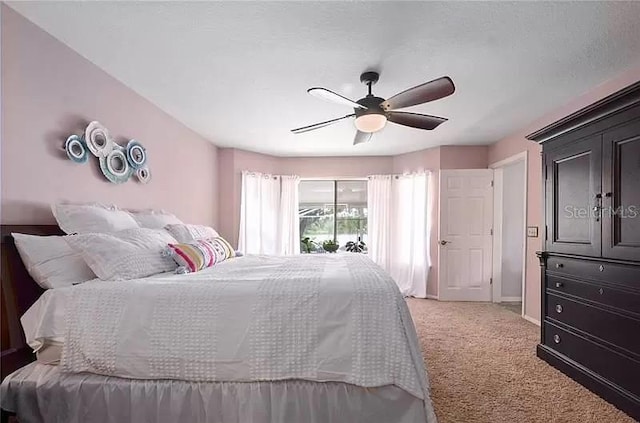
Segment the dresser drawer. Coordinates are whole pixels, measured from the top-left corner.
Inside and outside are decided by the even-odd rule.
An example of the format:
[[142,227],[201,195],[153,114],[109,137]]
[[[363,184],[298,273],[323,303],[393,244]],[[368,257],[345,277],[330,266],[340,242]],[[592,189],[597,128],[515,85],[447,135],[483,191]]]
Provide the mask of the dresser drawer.
[[614,307],[636,315],[640,318],[640,291],[624,290],[613,288],[611,287],[615,285],[604,284],[594,281],[582,281],[565,278],[564,276],[552,275],[547,273],[546,293],[572,295],[590,301],[608,306]]
[[595,343],[561,328],[545,320],[545,345],[569,358],[637,396],[640,396],[640,362],[611,350],[599,344]]
[[547,273],[561,276],[565,275],[571,277],[581,279],[588,279],[606,282],[640,290],[640,265],[631,265],[595,260],[581,259],[552,256],[547,259]]
[[547,293],[546,302],[546,316],[566,324],[638,355],[640,360],[640,319],[624,316],[615,312],[604,310],[600,308],[588,305],[578,301]]

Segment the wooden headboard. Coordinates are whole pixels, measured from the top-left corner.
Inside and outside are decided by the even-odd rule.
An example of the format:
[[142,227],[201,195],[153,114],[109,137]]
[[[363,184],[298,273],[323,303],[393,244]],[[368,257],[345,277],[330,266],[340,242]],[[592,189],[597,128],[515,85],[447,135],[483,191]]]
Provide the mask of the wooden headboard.
[[39,297],[43,291],[35,282],[28,273],[20,257],[10,233],[20,233],[36,235],[64,235],[57,225],[0,225],[1,245],[0,249],[1,255],[1,288],[0,292],[1,312],[0,320],[1,324],[1,350],[0,377],[2,378],[31,361],[35,358],[31,350],[26,344],[22,328],[19,319],[26,311]]

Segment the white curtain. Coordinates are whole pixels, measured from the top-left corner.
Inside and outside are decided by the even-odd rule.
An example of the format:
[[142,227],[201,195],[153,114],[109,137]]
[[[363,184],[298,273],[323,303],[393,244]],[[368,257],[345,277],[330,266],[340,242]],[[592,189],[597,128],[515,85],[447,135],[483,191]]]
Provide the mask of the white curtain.
[[430,227],[429,218],[428,173],[417,173],[408,175],[375,175],[369,178],[368,187],[368,215],[369,249],[372,259],[387,271],[396,282],[404,295],[422,298],[426,297],[427,279],[430,265],[429,250]]
[[374,175],[369,177],[367,189],[368,235],[368,252],[371,259],[387,271],[390,269],[391,261],[391,205],[392,175]]
[[299,201],[299,185],[300,179],[298,176],[284,175],[281,178],[281,192],[280,207],[278,215],[279,217],[279,224],[278,224],[280,240],[279,246],[280,254],[288,255],[300,253],[300,242]]
[[300,178],[296,176],[283,176],[263,174],[255,172],[242,171],[241,210],[238,249],[246,254],[257,254],[278,255],[299,253],[298,183]]

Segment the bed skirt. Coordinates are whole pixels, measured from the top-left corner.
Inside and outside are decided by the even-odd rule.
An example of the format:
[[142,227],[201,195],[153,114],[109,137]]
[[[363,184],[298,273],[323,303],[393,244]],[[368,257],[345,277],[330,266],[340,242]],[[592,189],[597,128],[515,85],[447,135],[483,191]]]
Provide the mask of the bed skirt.
[[173,423],[178,422],[201,423],[336,423],[341,422],[359,423],[424,423],[426,419],[424,401],[393,385],[374,388],[363,388],[340,382],[317,382],[298,380],[270,382],[226,382],[200,383],[166,380],[134,380],[88,374],[62,374],[58,366],[31,363],[8,376],[0,387],[1,408],[16,413],[21,423]]

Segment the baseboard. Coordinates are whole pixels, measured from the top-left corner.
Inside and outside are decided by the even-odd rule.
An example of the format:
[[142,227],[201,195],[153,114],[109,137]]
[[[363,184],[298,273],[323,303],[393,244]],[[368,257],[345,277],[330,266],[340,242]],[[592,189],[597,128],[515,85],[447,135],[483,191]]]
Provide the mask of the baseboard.
[[437,295],[433,295],[427,294],[425,298],[430,299],[437,300],[439,299]]
[[504,296],[500,298],[501,303],[502,302],[522,302],[522,297],[504,297]]
[[605,379],[567,357],[540,343],[537,347],[537,356],[575,381],[620,409],[635,419],[640,420],[640,398]]
[[541,322],[538,320],[529,316],[525,315],[521,316],[526,320],[538,326],[541,326]]

